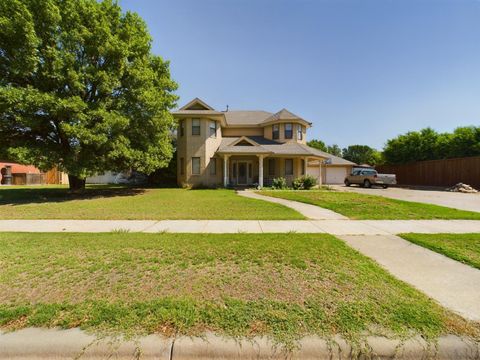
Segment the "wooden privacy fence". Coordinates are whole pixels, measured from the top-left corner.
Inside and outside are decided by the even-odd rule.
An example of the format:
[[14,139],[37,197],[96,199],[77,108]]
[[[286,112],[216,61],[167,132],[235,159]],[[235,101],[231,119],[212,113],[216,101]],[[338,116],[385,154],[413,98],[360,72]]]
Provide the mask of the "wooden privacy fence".
[[384,165],[375,167],[379,173],[394,173],[397,177],[398,185],[440,186],[448,187],[460,182],[468,184],[476,188],[480,188],[480,156],[475,157],[459,158],[423,161],[399,165]]

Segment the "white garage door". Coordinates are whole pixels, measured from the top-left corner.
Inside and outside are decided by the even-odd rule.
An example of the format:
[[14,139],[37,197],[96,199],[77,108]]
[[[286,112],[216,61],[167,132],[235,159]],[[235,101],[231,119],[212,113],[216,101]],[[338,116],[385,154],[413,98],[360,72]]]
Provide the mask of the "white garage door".
[[345,167],[327,167],[326,170],[326,183],[329,184],[342,184],[347,174],[347,172]]

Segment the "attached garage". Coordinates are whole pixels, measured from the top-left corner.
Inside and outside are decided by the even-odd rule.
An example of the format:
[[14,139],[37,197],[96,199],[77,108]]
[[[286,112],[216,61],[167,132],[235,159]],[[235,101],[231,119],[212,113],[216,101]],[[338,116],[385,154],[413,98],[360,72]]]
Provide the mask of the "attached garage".
[[325,171],[325,183],[328,184],[343,184],[344,180],[348,173],[348,171],[351,167],[352,166],[346,167],[348,166],[328,166],[324,167]]
[[[322,182],[325,184],[343,184],[345,178],[351,171],[352,167],[356,164],[342,158],[334,156],[325,152],[324,155],[329,157],[325,164],[322,165]],[[312,176],[318,178],[319,167],[318,166],[318,161],[313,161],[308,163],[307,174]]]

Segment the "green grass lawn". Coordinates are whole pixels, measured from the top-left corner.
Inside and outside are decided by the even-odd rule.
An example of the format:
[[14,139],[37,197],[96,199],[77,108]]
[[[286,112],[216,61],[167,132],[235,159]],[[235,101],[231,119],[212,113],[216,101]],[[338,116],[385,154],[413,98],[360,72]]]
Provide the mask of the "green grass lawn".
[[122,187],[106,186],[88,187],[83,195],[70,195],[66,187],[44,186],[40,187],[0,187],[0,219],[151,219],[155,220],[170,219],[304,219],[301,214],[287,207],[259,200],[246,198],[239,196],[232,190],[203,190],[167,189],[137,189]]
[[480,213],[454,209],[435,205],[397,200],[379,196],[346,192],[310,190],[311,191],[291,191],[265,190],[257,192],[260,194],[307,203],[331,210],[346,216],[352,219],[358,219],[365,220],[369,219],[376,220],[382,220],[386,219],[397,220],[424,219],[465,219],[480,220]]
[[151,333],[199,335],[206,330],[229,336],[267,335],[284,344],[291,345],[297,338],[310,334],[329,337],[338,333],[353,341],[371,333],[395,337],[405,337],[419,334],[429,339],[442,334],[455,334],[480,338],[480,327],[449,312],[418,291],[394,278],[368,258],[361,255],[333,236],[325,234],[169,234],[111,233],[94,234],[62,233],[0,233],[0,326],[9,329],[28,327],[81,327],[88,330],[139,334]]
[[409,233],[399,235],[405,239],[416,244],[442,254],[453,259],[480,269],[480,233],[454,234],[420,234]]

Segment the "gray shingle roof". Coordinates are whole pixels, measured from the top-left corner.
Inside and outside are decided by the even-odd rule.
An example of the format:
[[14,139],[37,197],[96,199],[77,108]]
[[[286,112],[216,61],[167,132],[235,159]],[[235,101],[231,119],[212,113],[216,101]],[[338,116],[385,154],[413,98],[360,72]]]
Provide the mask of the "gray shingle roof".
[[250,139],[259,144],[259,145],[252,146],[232,145],[235,141],[240,140],[240,137],[227,137],[223,138],[217,152],[222,153],[253,153],[282,155],[289,156],[287,155],[296,156],[315,156],[324,158],[328,158],[316,150],[306,145],[297,143],[280,143],[273,140],[270,140],[260,136],[251,136],[246,138]]
[[263,122],[273,114],[265,111],[256,111],[258,110],[250,111],[240,111],[231,110],[224,112],[227,125],[233,126],[250,125],[257,125]]
[[328,158],[326,163],[332,165],[348,165],[352,166],[357,164],[337,156],[327,153],[317,149],[313,148],[310,147],[310,149],[321,156]]
[[311,123],[287,110],[287,109],[283,108],[283,109],[276,113],[271,115],[271,116],[264,120],[264,123],[275,122],[273,121],[292,120],[300,120],[307,123],[311,124]]

